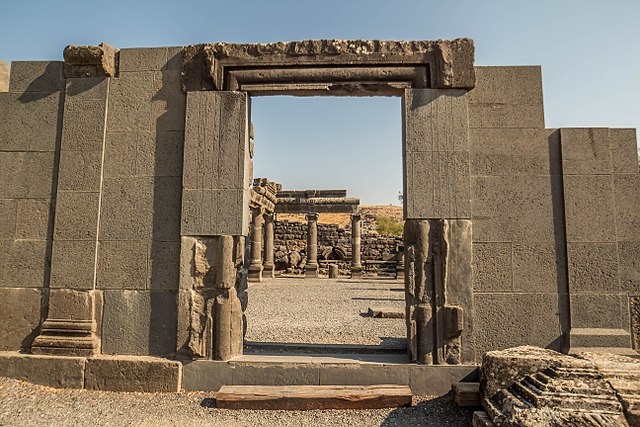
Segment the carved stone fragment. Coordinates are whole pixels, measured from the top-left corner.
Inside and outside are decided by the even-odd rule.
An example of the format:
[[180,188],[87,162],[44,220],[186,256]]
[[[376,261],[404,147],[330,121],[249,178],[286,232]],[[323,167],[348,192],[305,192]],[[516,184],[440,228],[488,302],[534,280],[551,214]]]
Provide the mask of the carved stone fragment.
[[64,74],[66,78],[97,77],[114,77],[117,72],[117,49],[105,43],[95,46],[77,46],[69,45],[64,50]]

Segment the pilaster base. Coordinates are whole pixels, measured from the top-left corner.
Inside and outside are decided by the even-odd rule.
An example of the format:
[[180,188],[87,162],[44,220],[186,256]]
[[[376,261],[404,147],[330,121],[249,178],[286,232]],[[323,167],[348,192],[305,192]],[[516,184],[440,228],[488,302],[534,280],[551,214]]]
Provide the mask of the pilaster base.
[[96,322],[91,320],[72,320],[48,319],[43,322],[41,329],[41,334],[34,340],[31,351],[33,354],[44,355],[77,356],[93,356],[100,353],[100,340],[96,334]]
[[305,267],[305,277],[312,278],[314,278],[319,277],[318,268],[318,264],[316,263],[314,264],[306,264]]
[[351,269],[351,278],[358,278],[362,277],[363,271],[363,270],[362,266],[352,266]]
[[249,266],[247,280],[248,278],[248,282],[260,282],[262,281],[263,269],[263,265],[261,264],[257,264],[259,265],[254,264]]
[[263,271],[262,273],[263,277],[268,278],[275,278],[275,265],[272,263],[264,263],[263,266]]

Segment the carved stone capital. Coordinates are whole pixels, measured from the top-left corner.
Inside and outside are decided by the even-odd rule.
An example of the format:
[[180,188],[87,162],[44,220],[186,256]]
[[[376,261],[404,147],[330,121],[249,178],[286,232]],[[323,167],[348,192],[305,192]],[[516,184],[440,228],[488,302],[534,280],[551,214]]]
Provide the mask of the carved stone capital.
[[115,77],[117,70],[117,49],[105,43],[95,46],[76,46],[70,45],[65,48],[63,53],[64,59],[64,74],[66,78],[99,77]]

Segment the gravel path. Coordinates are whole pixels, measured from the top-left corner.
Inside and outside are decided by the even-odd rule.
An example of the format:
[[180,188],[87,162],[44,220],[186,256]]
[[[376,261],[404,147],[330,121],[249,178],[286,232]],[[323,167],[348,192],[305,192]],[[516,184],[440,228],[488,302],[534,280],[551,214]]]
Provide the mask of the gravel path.
[[470,426],[472,411],[460,409],[446,396],[437,398],[417,397],[417,404],[410,408],[374,410],[254,411],[236,411],[211,408],[212,394],[203,392],[152,394],[102,392],[78,390],[57,390],[0,377],[0,426],[168,426],[208,426],[217,427],[344,426],[354,427],[389,426]]
[[361,315],[372,306],[405,309],[403,282],[389,279],[329,279],[277,278],[258,283],[250,284],[248,306],[246,311],[248,327],[246,341],[267,342],[329,344],[364,344],[395,348],[406,346],[406,328],[404,319],[375,319]]

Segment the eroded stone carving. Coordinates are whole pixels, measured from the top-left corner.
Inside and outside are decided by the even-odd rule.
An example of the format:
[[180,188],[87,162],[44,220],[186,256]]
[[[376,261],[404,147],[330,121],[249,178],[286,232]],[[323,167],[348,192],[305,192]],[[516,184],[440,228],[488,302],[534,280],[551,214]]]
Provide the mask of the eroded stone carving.
[[[468,315],[464,315],[465,309],[469,314],[472,310],[471,285],[471,222],[467,220],[408,220],[405,224],[405,291],[407,303],[407,315],[408,347],[411,360],[424,364],[456,364],[473,360],[473,349],[470,338],[462,334],[470,330]],[[463,340],[469,348],[463,354]]]
[[97,77],[115,77],[117,70],[117,49],[105,43],[95,46],[77,46],[69,45],[65,48],[63,53],[64,59],[64,74],[66,78]]

